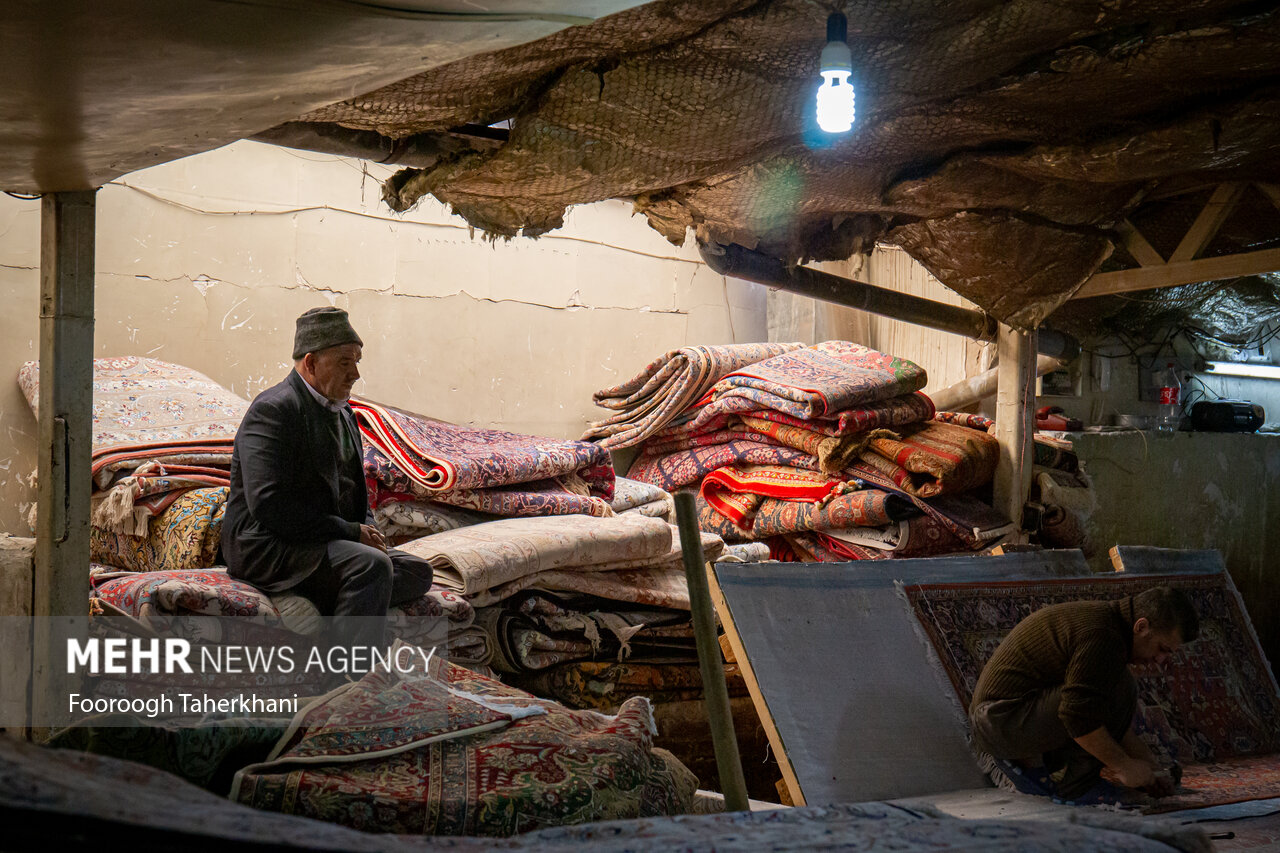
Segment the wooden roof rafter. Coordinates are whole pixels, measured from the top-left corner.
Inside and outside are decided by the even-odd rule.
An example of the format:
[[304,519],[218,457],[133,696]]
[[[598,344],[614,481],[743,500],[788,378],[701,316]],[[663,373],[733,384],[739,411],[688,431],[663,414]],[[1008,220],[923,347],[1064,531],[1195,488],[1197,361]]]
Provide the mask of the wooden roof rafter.
[[[1093,274],[1071,298],[1080,299],[1280,271],[1280,247],[1205,258],[1199,257],[1234,211],[1249,183],[1236,181],[1219,184],[1167,260],[1161,255],[1131,221],[1125,220],[1116,227],[1130,255],[1139,263],[1139,267]],[[1280,184],[1256,183],[1256,187],[1280,210]]]

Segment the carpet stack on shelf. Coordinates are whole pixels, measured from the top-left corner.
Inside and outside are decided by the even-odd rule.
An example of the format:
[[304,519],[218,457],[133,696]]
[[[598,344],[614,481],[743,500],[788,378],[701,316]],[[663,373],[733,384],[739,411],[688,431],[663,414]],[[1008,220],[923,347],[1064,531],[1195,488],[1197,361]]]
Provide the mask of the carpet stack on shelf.
[[[90,548],[92,561],[128,571],[207,568],[215,563],[229,483],[230,461],[234,437],[249,403],[195,370],[154,359],[130,356],[93,359],[91,442],[91,474],[92,478]],[[34,414],[38,414],[39,362],[26,362],[19,371],[18,383]]]
[[[627,475],[669,490],[698,489],[700,526],[730,542],[767,542],[775,559],[833,561],[933,555],[979,549],[1013,528],[977,494],[993,477],[998,445],[983,429],[937,419],[931,401],[919,391],[926,383],[925,371],[913,363],[844,341],[830,341],[807,347],[792,344],[691,347],[659,359],[628,383],[596,393],[597,402],[622,411],[588,430],[584,438],[603,437],[601,443],[614,448],[640,445],[641,450]],[[668,369],[680,359],[699,368]],[[671,401],[686,402],[680,410]]]

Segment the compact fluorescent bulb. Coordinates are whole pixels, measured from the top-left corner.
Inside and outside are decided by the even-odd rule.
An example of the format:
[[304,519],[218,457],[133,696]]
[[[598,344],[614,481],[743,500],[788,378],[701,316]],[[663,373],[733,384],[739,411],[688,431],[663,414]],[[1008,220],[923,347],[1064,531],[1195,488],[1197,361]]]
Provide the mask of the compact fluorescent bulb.
[[820,72],[823,81],[817,93],[817,120],[820,128],[829,133],[842,133],[850,130],[855,116],[855,94],[849,79],[851,72],[851,51],[846,41],[847,33],[847,20],[842,13],[834,13],[829,16],[827,23],[828,42],[821,53]]

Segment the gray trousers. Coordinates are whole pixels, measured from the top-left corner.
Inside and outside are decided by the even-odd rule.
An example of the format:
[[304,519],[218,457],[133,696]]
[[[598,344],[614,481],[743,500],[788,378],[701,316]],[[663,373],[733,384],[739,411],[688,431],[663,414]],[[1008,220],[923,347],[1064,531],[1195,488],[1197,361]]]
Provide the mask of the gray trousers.
[[331,645],[372,647],[384,645],[387,608],[422,597],[430,588],[433,572],[426,560],[394,548],[386,552],[354,541],[334,540],[327,544],[326,557],[319,568],[292,589],[312,601],[321,612],[331,617],[328,639]]
[[[985,701],[975,706],[970,714],[975,745],[997,758],[1011,760],[1043,760],[1052,774],[1060,795],[1073,799],[1097,782],[1103,764],[1078,745],[1067,731],[1059,715],[1062,689],[1060,685],[1022,698]],[[1103,725],[1117,742],[1121,741],[1131,726],[1136,707],[1137,691],[1132,675],[1126,675],[1117,686],[1110,705],[1110,713]]]

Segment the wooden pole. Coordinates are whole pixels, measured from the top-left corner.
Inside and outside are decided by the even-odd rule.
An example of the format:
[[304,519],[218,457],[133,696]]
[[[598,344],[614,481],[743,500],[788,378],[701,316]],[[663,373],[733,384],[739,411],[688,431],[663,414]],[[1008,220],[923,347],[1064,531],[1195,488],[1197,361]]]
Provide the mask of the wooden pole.
[[67,673],[67,637],[84,637],[87,628],[89,540],[95,224],[95,191],[48,193],[42,198],[38,482],[33,618],[31,725],[38,730],[58,726],[69,720],[69,695],[79,690],[77,678]]
[[674,496],[682,552],[688,584],[697,650],[717,766],[727,811],[747,811],[749,805],[730,704],[704,559],[693,496],[687,492]]
[[1035,332],[1022,332],[1001,323],[997,334],[998,376],[996,419],[996,437],[1001,448],[993,485],[994,507],[1006,513],[1015,524],[1021,525],[1022,511],[1030,490],[1032,467],[1032,438],[1034,431],[1034,387],[1036,372]]
[[[934,392],[927,392],[938,411],[955,411],[996,393],[998,382],[999,366],[960,381]],[[1036,375],[1040,376],[1060,369],[1065,363],[1059,359],[1045,355],[1038,355],[1036,365]]]

